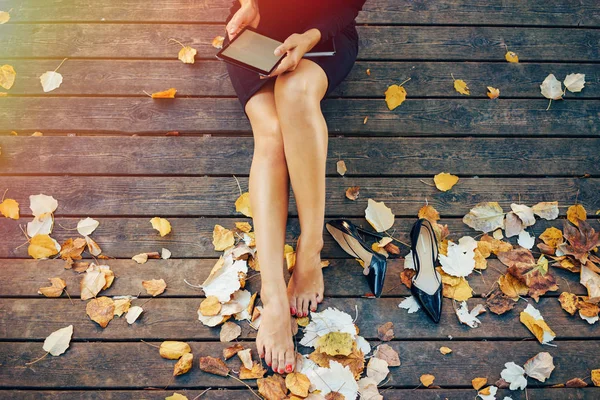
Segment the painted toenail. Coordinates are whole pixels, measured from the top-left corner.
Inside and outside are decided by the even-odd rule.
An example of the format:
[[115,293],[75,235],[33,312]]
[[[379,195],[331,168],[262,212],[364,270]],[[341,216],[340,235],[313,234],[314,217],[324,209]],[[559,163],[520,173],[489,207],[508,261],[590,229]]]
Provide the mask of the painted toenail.
[[270,367],[272,364],[271,363],[267,363],[268,366]]
[[290,365],[286,365],[286,372],[290,373],[291,371],[292,373],[292,366]]
[[279,370],[278,368],[278,373],[282,374],[284,371],[284,370],[280,368]]
[[296,309],[292,307],[290,310],[291,310],[291,314],[296,314]]

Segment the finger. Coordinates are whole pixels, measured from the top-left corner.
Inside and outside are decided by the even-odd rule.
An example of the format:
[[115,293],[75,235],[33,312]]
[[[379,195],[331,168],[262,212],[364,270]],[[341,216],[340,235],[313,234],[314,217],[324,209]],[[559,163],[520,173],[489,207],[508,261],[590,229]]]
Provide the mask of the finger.
[[281,62],[278,66],[272,73],[267,76],[270,77],[274,77],[279,75],[284,72],[285,72],[295,65],[295,63],[289,55],[288,54]]
[[294,35],[292,35],[287,39],[279,46],[274,50],[274,54],[278,56],[283,54],[291,50],[297,46],[296,39]]

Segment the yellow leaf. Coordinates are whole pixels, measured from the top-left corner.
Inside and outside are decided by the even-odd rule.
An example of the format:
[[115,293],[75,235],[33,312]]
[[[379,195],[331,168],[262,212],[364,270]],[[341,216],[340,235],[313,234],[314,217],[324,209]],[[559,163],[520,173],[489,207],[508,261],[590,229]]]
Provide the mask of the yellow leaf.
[[591,371],[591,379],[595,386],[600,386],[600,369],[596,369]]
[[174,394],[165,398],[165,400],[190,400],[186,396],[179,393],[174,393]]
[[32,134],[31,136],[35,137],[39,137],[43,136],[43,133],[38,131],[37,131],[33,133]]
[[418,218],[425,218],[431,222],[435,222],[439,220],[440,219],[440,215],[434,207],[430,205],[424,205],[418,212]]
[[439,350],[441,354],[446,355],[452,352],[452,349],[448,348],[450,347],[441,346]]
[[222,36],[216,36],[212,41],[212,46],[218,49],[220,49],[223,47],[223,43],[225,38]]
[[499,97],[500,93],[499,89],[489,86],[487,87],[488,91],[487,96],[491,99],[495,99]]
[[315,345],[315,346],[319,352],[334,356],[340,355],[347,356],[352,353],[352,351],[354,340],[352,336],[348,333],[338,332],[331,332],[318,338]]
[[247,369],[244,365],[240,367],[239,378],[243,380],[250,379],[256,379],[263,378],[267,370],[263,368],[261,364],[257,363],[254,363],[251,369]]
[[43,294],[46,297],[60,297],[62,293],[64,288],[66,288],[66,282],[62,278],[56,277],[54,278],[49,278],[50,282],[51,282],[51,286],[47,287],[41,287],[38,291],[39,294]]
[[218,315],[222,307],[221,304],[216,296],[209,296],[201,302],[200,307],[200,311],[202,315],[207,316],[214,316]]
[[131,305],[131,299],[127,298],[121,298],[123,299],[118,299],[114,300],[115,305],[115,309],[114,314],[120,317],[124,313],[128,311]]
[[563,243],[564,239],[563,236],[562,231],[554,227],[548,227],[539,237],[545,244],[555,249],[556,249],[559,244]]
[[183,63],[194,64],[195,60],[194,58],[197,53],[197,50],[189,46],[185,46],[179,51],[178,55],[178,59],[182,61]]
[[477,377],[472,380],[472,385],[475,390],[478,390],[484,386],[487,382],[487,378],[481,377]]
[[86,307],[86,313],[90,318],[93,321],[99,324],[102,328],[106,328],[108,324],[114,317],[114,313],[115,307],[114,302],[111,298],[104,296],[101,297],[93,298],[88,303]]
[[569,207],[567,211],[567,219],[575,225],[578,226],[578,220],[586,220],[587,218],[587,214],[585,209],[581,204],[577,204]]
[[552,340],[556,335],[550,328],[542,318],[537,318],[526,311],[530,308],[534,308],[529,305],[525,311],[520,312],[520,320],[534,335],[540,343],[546,343]]
[[177,91],[174,87],[164,91],[152,93],[151,96],[154,99],[161,99],[174,98]]
[[0,12],[0,24],[3,24],[9,21],[10,20],[10,16],[9,12],[1,11]]
[[241,212],[244,215],[251,218],[252,216],[251,208],[250,203],[250,197],[249,192],[244,192],[237,198],[235,202],[236,210],[237,212]]
[[474,251],[475,269],[479,270],[483,270],[487,269],[487,262],[486,258],[480,251],[477,247]]
[[310,320],[308,316],[306,317],[296,318],[296,321],[299,326],[305,327],[309,324]]
[[457,176],[447,173],[443,172],[434,176],[434,182],[438,190],[443,191],[447,191],[451,189],[459,180]]
[[303,397],[307,397],[309,389],[311,383],[307,376],[301,373],[293,372],[286,376],[285,380],[285,384],[292,394],[298,396]]
[[429,374],[423,374],[420,378],[421,383],[426,387],[429,387],[433,382],[435,378],[433,375]]
[[562,292],[558,299],[560,303],[562,308],[567,312],[573,316],[578,309],[578,304],[579,300],[577,295],[572,293],[566,292]]
[[389,110],[393,110],[400,105],[406,100],[407,93],[403,86],[399,86],[394,84],[394,85],[389,86],[385,93],[385,100],[389,109]]
[[529,288],[523,283],[517,279],[512,275],[508,273],[499,277],[498,282],[500,289],[505,295],[514,300],[517,301],[520,296],[524,296],[528,294]]
[[12,65],[5,64],[0,67],[0,86],[8,90],[12,87],[15,81],[16,77],[16,72]]
[[1,203],[0,204],[0,213],[6,217],[9,218],[16,220],[19,219],[19,205],[17,201],[13,199],[6,199]]
[[154,297],[163,293],[166,288],[166,282],[162,279],[153,279],[146,281],[142,281],[142,286],[146,289],[147,293],[153,296]]
[[462,94],[466,95],[470,95],[469,89],[465,81],[458,79],[454,79],[453,75],[454,83],[454,87],[456,91]]
[[235,241],[234,237],[233,232],[229,230],[218,224],[216,224],[213,231],[213,244],[216,251],[224,250],[230,246],[234,245]]
[[159,348],[159,353],[162,358],[169,359],[178,359],[182,356],[187,353],[191,353],[191,347],[187,343],[179,341],[163,341]]
[[347,170],[344,160],[339,160],[336,164],[337,172],[343,177]]
[[56,254],[60,251],[60,244],[57,242],[47,234],[37,234],[31,238],[28,249],[28,254],[35,259],[44,259]]
[[190,371],[192,367],[193,361],[193,354],[191,353],[185,353],[187,354],[183,354],[181,358],[177,361],[174,367],[173,377],[174,376],[178,376],[186,373]]
[[370,69],[366,69],[366,73],[369,77],[371,74],[371,73]]
[[154,229],[158,230],[161,236],[161,237],[166,235],[171,232],[171,227],[170,223],[167,219],[158,217],[153,217],[150,221]]
[[235,224],[236,228],[243,232],[249,233],[252,229],[252,226],[247,222],[235,222]]
[[506,62],[507,61],[511,63],[517,63],[519,62],[518,55],[515,53],[511,51],[507,51],[505,55]]
[[467,280],[463,278],[459,278],[459,283],[453,286],[445,284],[443,286],[443,296],[445,297],[454,299],[458,301],[465,301],[472,297],[473,291],[469,284]]

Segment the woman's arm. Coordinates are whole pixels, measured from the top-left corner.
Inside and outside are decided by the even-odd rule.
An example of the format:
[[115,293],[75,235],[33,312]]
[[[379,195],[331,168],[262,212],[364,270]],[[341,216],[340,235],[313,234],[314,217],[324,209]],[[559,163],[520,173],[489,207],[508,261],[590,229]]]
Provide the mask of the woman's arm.
[[366,0],[326,0],[327,6],[327,10],[320,15],[305,28],[305,31],[314,28],[318,29],[321,34],[320,42],[324,42],[334,36],[354,20],[363,6]]
[[255,29],[258,25],[260,20],[260,16],[257,1],[255,0],[239,0],[240,4],[240,8],[233,16],[229,22],[227,23],[226,30],[230,40],[241,31],[244,26],[249,25]]

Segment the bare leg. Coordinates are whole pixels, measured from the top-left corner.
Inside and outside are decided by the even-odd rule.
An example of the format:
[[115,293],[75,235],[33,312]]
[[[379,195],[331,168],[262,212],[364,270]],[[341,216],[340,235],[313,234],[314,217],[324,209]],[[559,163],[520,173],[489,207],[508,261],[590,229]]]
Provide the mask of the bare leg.
[[249,188],[258,258],[261,271],[261,298],[264,308],[256,342],[259,354],[273,370],[283,374],[284,370],[292,372],[295,362],[295,352],[292,338],[291,319],[283,271],[284,248],[289,196],[288,173],[279,123],[275,108],[272,82],[268,83],[247,102],[246,111],[250,120],[254,137],[254,152],[250,171]]
[[292,308],[296,308],[298,316],[307,316],[309,308],[316,312],[317,304],[322,301],[324,288],[320,255],[323,245],[323,232],[325,205],[325,165],[327,153],[328,135],[326,123],[320,108],[320,102],[327,90],[327,78],[324,71],[314,62],[303,59],[293,71],[282,74],[277,79],[275,85],[275,100],[283,137],[285,154],[290,178],[297,205],[301,231],[297,246],[297,256],[294,271],[288,285],[288,297]]

